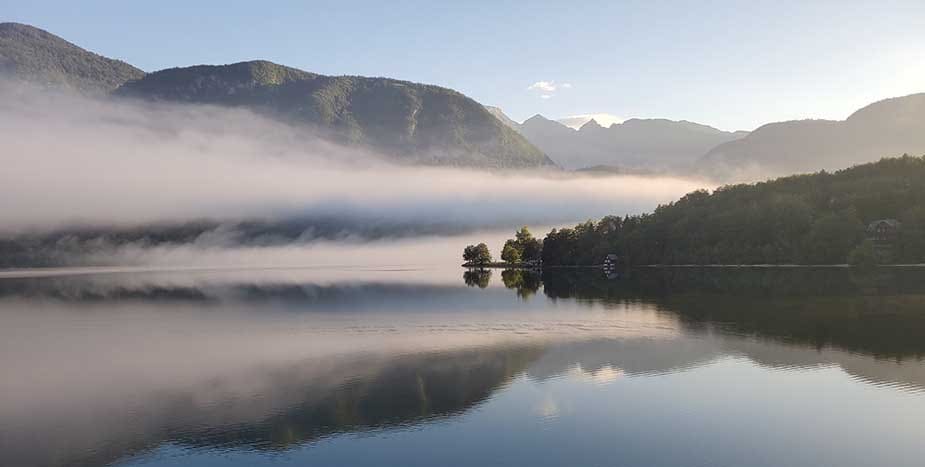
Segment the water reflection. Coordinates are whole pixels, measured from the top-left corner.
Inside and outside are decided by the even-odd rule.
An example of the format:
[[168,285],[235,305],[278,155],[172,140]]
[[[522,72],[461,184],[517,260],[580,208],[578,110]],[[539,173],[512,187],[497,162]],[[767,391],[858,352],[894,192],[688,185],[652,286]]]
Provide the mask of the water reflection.
[[774,339],[780,342],[802,344],[817,349],[831,347],[901,361],[907,359],[920,360],[925,350],[925,269],[884,269],[872,274],[857,274],[847,269],[681,269],[639,269],[624,279],[609,281],[591,272],[563,274],[550,273],[543,276],[545,294],[552,299],[571,298],[609,302],[644,300],[676,314],[690,331],[709,326],[718,327],[725,333]]
[[[627,379],[687,373],[730,359],[745,359],[762,368],[787,369],[838,368],[859,383],[911,394],[925,389],[925,276],[917,270],[889,270],[865,278],[844,270],[638,270],[612,281],[593,271],[546,272],[504,271],[494,277],[487,271],[466,271],[462,282],[392,280],[394,276],[328,281],[298,273],[182,274],[115,274],[0,280],[0,465],[99,465],[139,457],[156,464],[157,448],[168,445],[195,450],[288,451],[347,434],[432,424],[457,418],[496,398],[519,378],[539,384],[561,378],[581,378],[603,386]],[[537,410],[549,420],[558,415],[560,406],[549,400]],[[729,390],[718,380],[714,389],[719,393]]]
[[509,269],[502,271],[501,275],[504,286],[509,289],[514,289],[519,297],[526,299],[537,293],[542,283],[540,279],[540,275],[535,271],[519,269]]
[[492,270],[488,269],[468,269],[464,271],[463,276],[465,284],[470,287],[478,287],[483,289],[488,287],[492,276]]
[[553,300],[571,299],[587,304],[622,305],[634,303],[654,303],[660,310],[674,313],[690,333],[711,325],[728,334],[773,338],[781,342],[805,344],[818,350],[831,346],[880,358],[920,360],[925,352],[925,270],[917,268],[882,269],[874,273],[860,274],[845,268],[747,269],[650,268],[634,270],[618,279],[609,278],[595,270],[548,270],[540,274],[525,270],[506,270],[502,272],[502,284],[520,297],[529,298],[542,287],[546,298]]

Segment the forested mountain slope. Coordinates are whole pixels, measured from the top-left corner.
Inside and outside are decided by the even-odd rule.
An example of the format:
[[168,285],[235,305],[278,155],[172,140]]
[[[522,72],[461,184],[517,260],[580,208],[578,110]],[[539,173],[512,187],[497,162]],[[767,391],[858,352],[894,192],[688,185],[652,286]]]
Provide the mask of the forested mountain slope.
[[145,75],[143,71],[119,60],[114,60],[85,50],[59,37],[40,29],[27,25],[16,23],[0,23],[0,77],[23,81],[53,88],[77,91],[88,94],[98,94],[111,91],[127,81],[140,78]]
[[382,78],[320,75],[264,61],[252,61],[218,66],[207,65],[163,70],[149,74],[142,79],[127,83],[116,91],[116,95],[162,101],[245,107],[292,123],[310,125],[345,143],[359,144],[407,162],[493,168],[533,168],[553,165],[544,153],[495,117],[479,103],[454,90],[436,86]]

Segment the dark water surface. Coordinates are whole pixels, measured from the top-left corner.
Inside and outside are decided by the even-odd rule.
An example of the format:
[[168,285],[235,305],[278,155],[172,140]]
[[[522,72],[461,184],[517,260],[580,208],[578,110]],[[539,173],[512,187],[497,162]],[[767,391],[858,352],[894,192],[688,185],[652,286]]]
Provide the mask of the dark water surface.
[[398,465],[631,466],[922,466],[925,448],[925,271],[895,269],[860,275],[844,269],[749,270],[745,269],[641,269],[611,280],[592,270],[533,275],[516,271],[328,268],[319,269],[157,272],[113,272],[0,279],[0,466],[118,465],[123,466]]

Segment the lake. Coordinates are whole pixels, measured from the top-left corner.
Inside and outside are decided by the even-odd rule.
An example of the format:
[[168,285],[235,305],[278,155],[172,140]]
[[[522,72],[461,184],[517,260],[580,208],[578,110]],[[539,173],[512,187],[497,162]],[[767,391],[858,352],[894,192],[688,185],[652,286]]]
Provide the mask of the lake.
[[453,267],[331,267],[315,268],[186,270],[74,270],[0,277],[0,466],[240,466],[285,465],[356,466],[526,466],[920,466],[925,452],[925,270],[888,268],[864,275],[845,269],[637,269],[610,279],[598,270],[548,271],[541,275],[517,271],[467,271]]

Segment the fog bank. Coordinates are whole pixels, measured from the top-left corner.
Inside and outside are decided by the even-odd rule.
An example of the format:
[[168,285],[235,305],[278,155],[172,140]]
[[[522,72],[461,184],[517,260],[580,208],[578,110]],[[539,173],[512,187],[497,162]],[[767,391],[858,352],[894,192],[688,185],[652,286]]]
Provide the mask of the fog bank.
[[[46,92],[0,82],[0,187],[0,224],[4,236],[44,233],[75,228],[156,230],[168,226],[207,220],[205,228],[192,234],[200,243],[206,233],[218,244],[243,243],[236,222],[246,220],[273,228],[284,221],[287,234],[273,244],[329,239],[389,237],[392,231],[406,236],[443,234],[484,228],[564,224],[609,214],[626,214],[649,210],[704,185],[690,180],[626,176],[583,177],[557,172],[491,172],[451,168],[402,166],[363,149],[330,143],[304,128],[297,128],[242,110],[205,106],[156,104],[121,100],[99,100]],[[254,245],[266,244],[266,231]],[[323,235],[316,235],[323,220]]]

